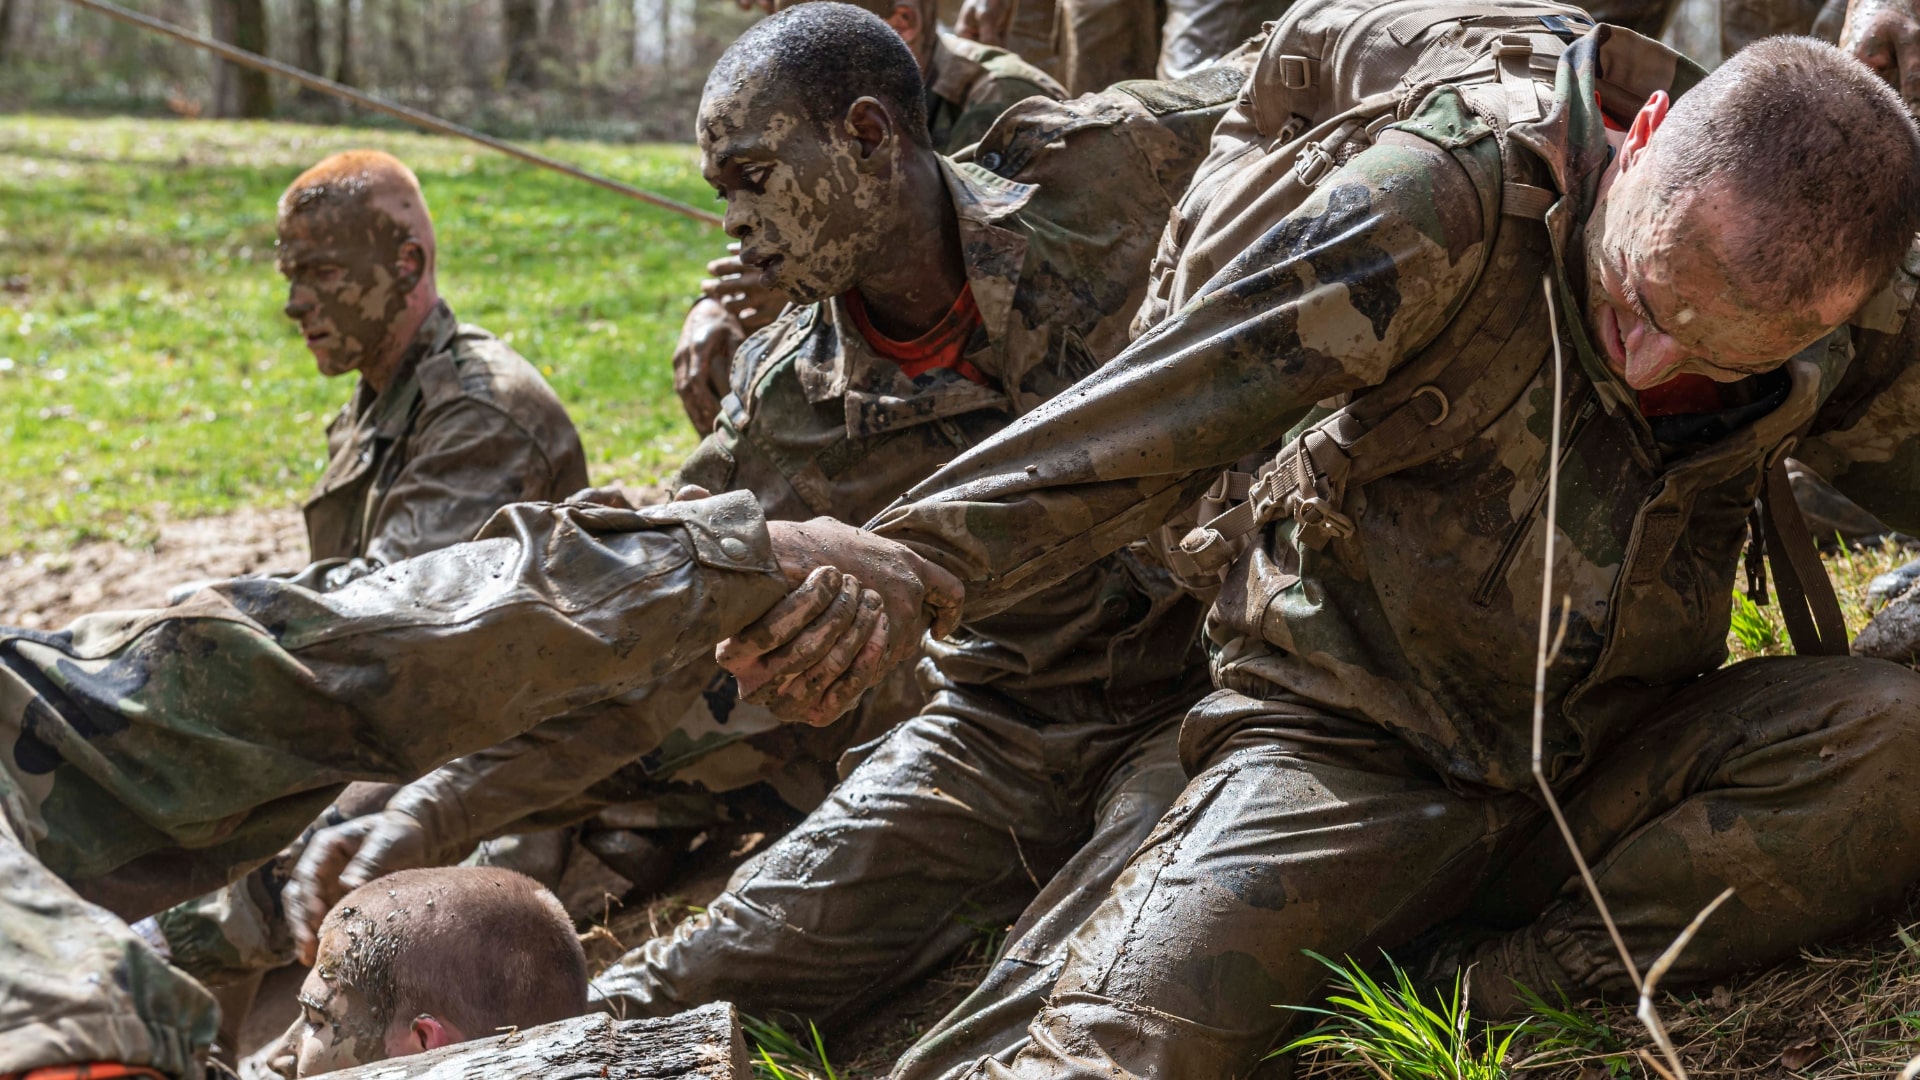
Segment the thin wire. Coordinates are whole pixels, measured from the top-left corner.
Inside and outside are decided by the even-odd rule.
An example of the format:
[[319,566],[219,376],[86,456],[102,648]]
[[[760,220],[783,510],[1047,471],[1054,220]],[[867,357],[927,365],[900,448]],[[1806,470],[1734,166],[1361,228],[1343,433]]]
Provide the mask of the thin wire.
[[402,105],[366,93],[325,78],[104,0],[67,0],[76,5],[125,23],[158,33],[212,53],[232,63],[282,77],[302,85],[387,114],[434,133],[463,138],[528,163],[566,175],[705,224],[721,226],[724,220],[717,214],[576,167],[559,160]]

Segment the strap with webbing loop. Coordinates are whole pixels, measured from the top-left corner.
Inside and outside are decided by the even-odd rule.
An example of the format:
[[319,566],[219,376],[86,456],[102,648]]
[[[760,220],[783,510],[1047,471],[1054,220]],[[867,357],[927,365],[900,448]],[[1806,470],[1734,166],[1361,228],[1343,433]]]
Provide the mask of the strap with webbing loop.
[[[1849,654],[1849,642],[1844,619],[1834,588],[1821,561],[1808,526],[1793,495],[1786,465],[1790,444],[1777,450],[1762,483],[1758,503],[1766,561],[1771,567],[1780,610],[1797,654],[1839,656]],[[1751,580],[1753,564],[1750,554],[1749,575]]]

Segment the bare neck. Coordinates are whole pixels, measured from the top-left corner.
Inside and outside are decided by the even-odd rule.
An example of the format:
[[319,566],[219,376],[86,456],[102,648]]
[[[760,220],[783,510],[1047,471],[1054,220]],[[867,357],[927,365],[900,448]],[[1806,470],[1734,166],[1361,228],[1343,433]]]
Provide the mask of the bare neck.
[[362,378],[377,394],[385,392],[398,374],[400,365],[424,324],[439,303],[436,287],[430,279],[420,283],[408,297],[408,302],[382,341],[377,359],[361,366],[359,370]]
[[857,285],[875,329],[893,339],[910,340],[933,328],[945,315],[968,283],[956,212],[936,155],[929,150],[914,154],[905,167],[904,212],[900,224],[881,247],[872,268]]

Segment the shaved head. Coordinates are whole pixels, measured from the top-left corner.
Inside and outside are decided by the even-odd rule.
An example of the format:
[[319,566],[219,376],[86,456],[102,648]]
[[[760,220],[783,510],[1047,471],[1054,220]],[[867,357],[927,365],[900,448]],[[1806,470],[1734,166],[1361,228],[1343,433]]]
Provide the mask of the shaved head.
[[279,220],[322,209],[348,217],[385,216],[426,250],[430,260],[435,246],[432,221],[419,182],[413,171],[392,155],[379,150],[352,150],[331,155],[299,175],[284,192],[279,202]]
[[340,901],[321,924],[316,962],[300,992],[298,1075],[306,1076],[493,1034],[502,1028],[535,1026],[585,1013],[588,975],[584,954],[571,922],[552,893],[524,875],[493,867],[445,867],[398,871],[355,890]]
[[403,163],[383,151],[357,150],[332,155],[300,174],[287,188],[278,202],[278,266],[290,285],[285,315],[297,322],[321,372],[329,377],[357,370],[376,391],[384,389],[429,313],[438,305],[435,238],[432,221],[417,178]]

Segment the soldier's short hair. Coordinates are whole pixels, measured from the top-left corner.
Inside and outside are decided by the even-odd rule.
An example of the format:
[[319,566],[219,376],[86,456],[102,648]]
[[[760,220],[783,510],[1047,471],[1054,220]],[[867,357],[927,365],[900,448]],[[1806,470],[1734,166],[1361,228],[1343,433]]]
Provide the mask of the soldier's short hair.
[[373,1030],[384,1031],[397,1019],[431,1013],[473,1039],[507,1026],[529,1027],[584,1014],[589,978],[584,953],[571,921],[553,894],[526,876],[497,867],[441,867],[397,871],[350,892],[329,913],[321,928],[322,953],[318,960],[322,975],[354,989],[367,1004]]
[[1799,302],[1852,286],[1876,287],[1889,277],[1920,226],[1920,136],[1900,97],[1868,68],[1831,45],[1813,38],[1780,36],[1747,46],[1674,103],[1660,130],[1658,157],[1662,192],[1670,198],[1718,182],[1742,205],[1746,227],[1729,254],[1746,302],[1767,307]]
[[711,101],[753,83],[800,105],[807,116],[824,129],[839,121],[858,98],[870,97],[884,104],[908,139],[922,146],[930,146],[923,75],[910,49],[884,20],[858,6],[825,0],[799,4],[773,14],[748,29],[719,59],[706,81],[704,95]]

